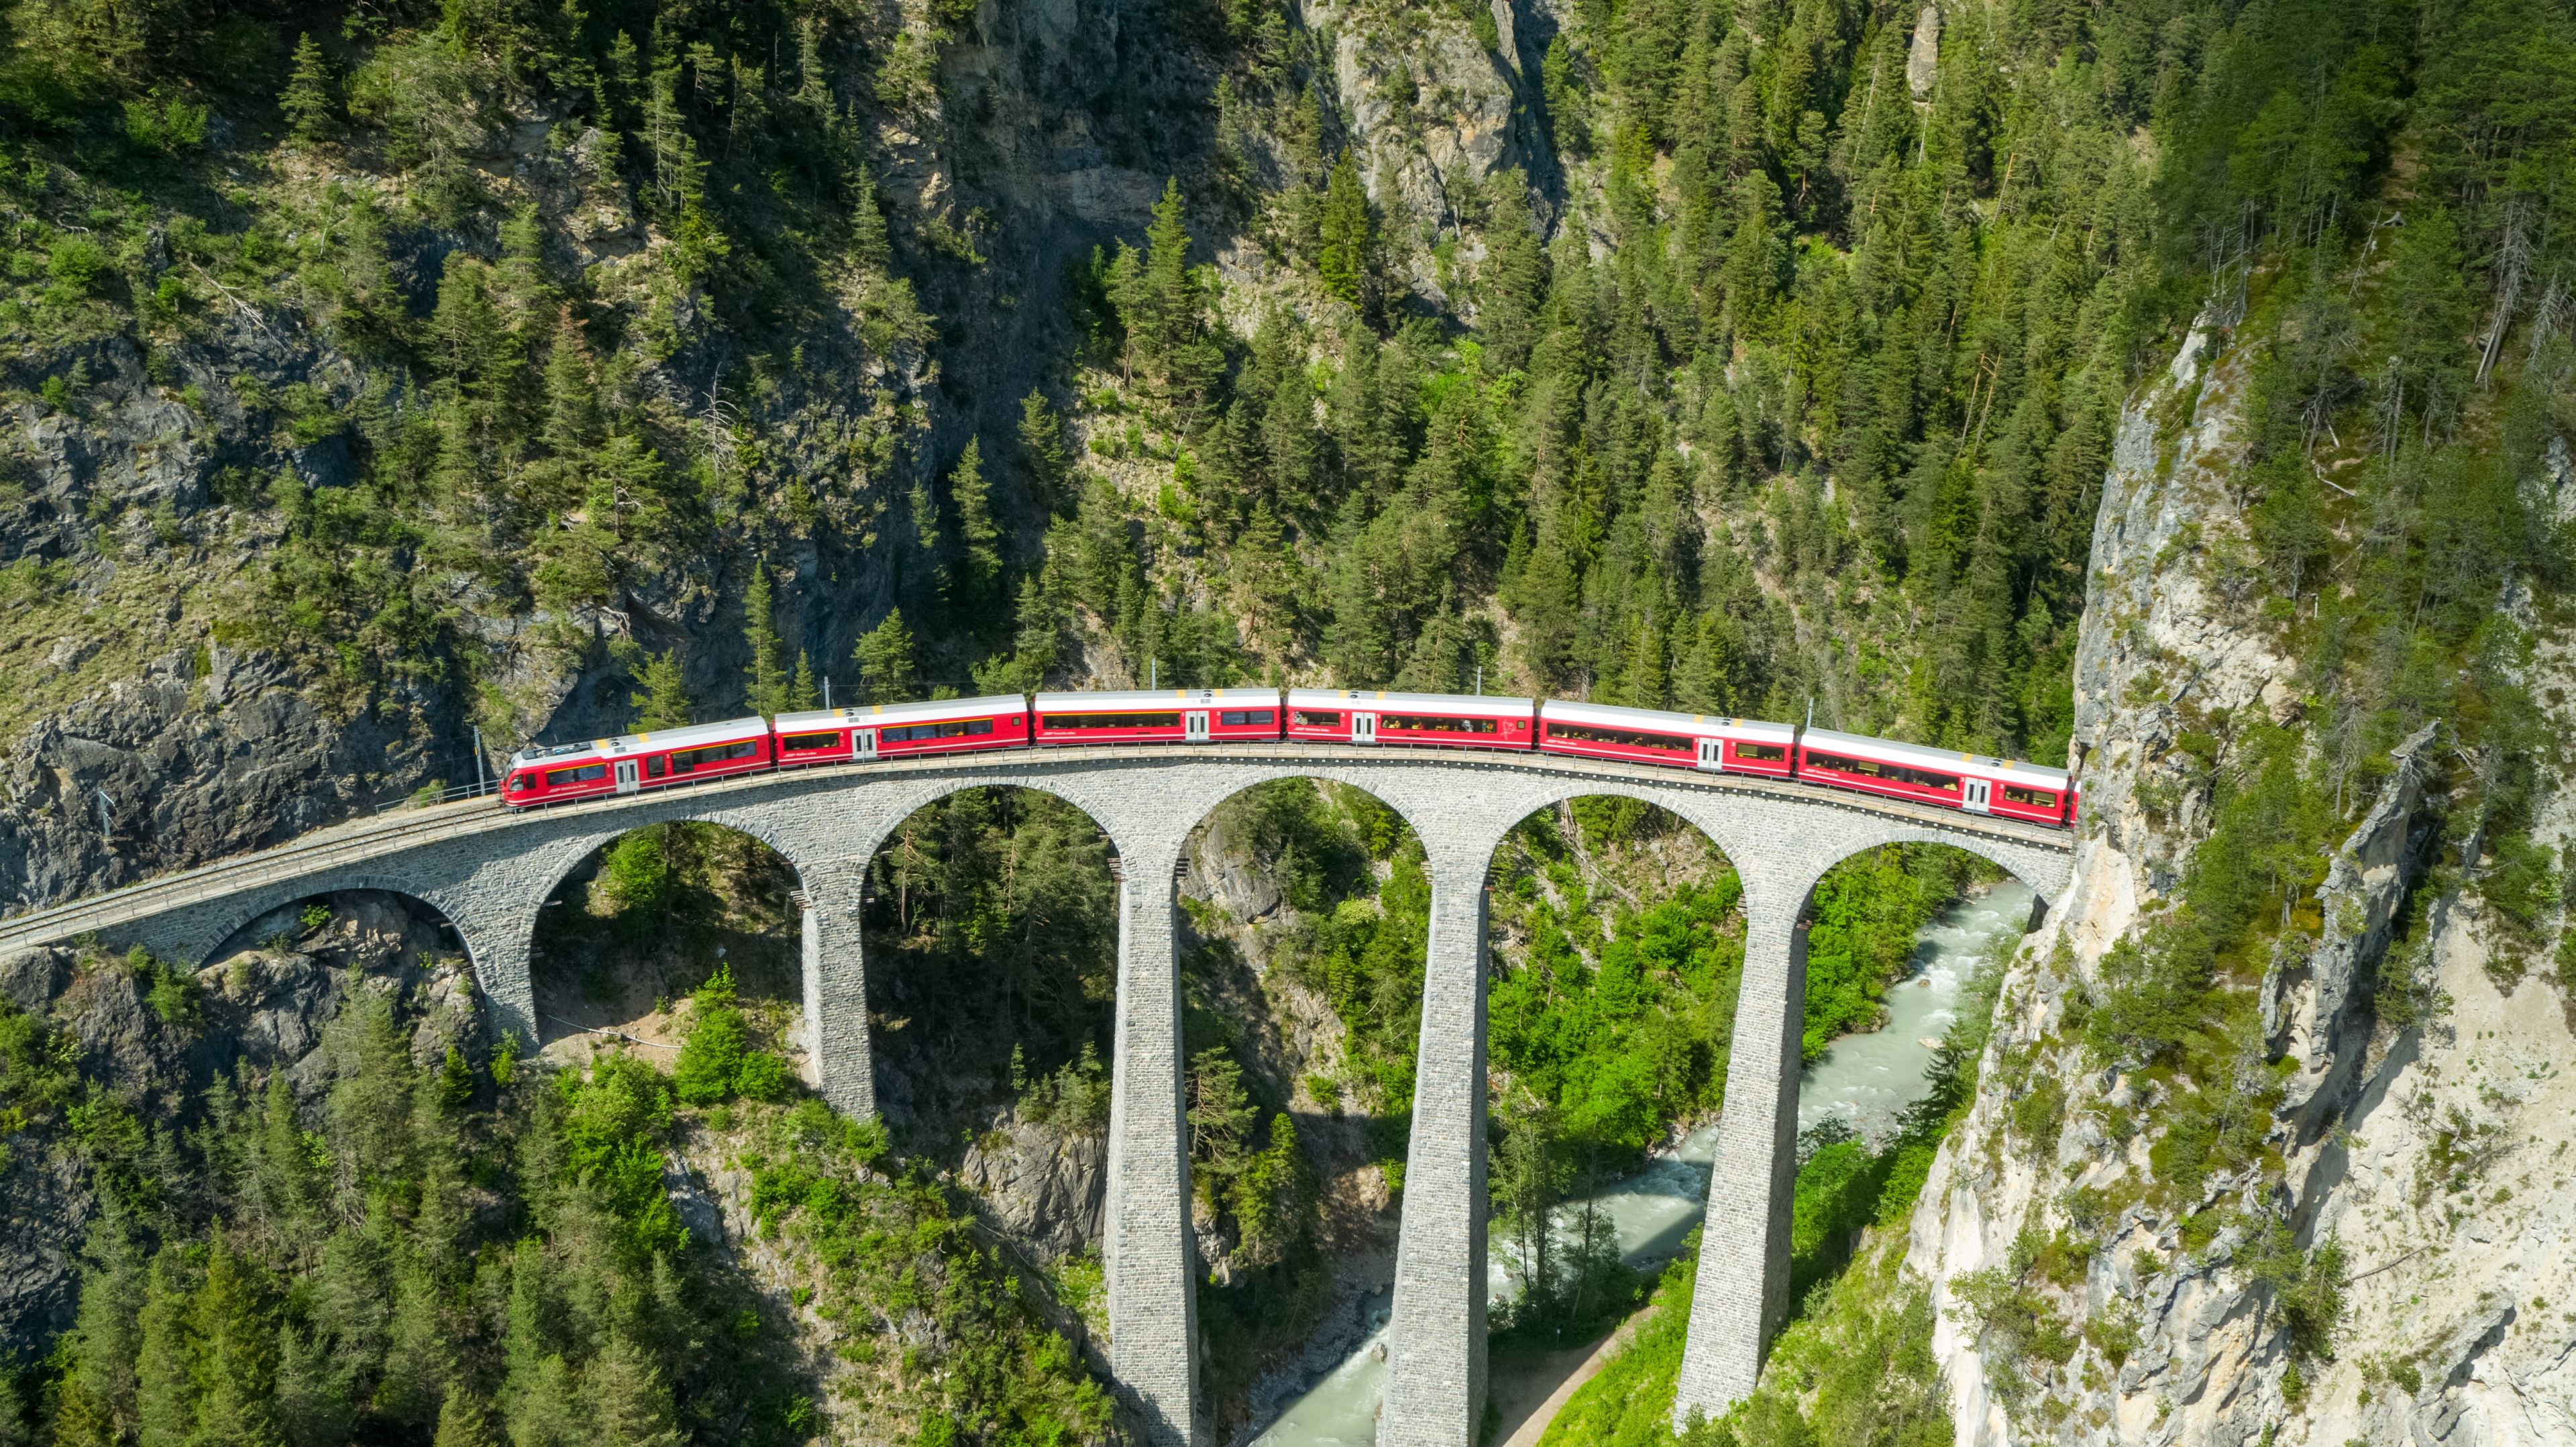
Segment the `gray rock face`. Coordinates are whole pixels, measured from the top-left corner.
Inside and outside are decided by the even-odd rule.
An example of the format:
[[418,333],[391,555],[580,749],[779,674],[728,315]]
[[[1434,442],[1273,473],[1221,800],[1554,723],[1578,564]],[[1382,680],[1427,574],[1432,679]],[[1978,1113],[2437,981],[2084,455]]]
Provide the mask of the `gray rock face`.
[[1926,4],[1918,14],[1909,47],[1906,74],[1909,89],[1914,99],[1920,101],[1928,100],[1937,78],[1938,52],[1942,18],[1937,5]]
[[2320,939],[2288,938],[2262,981],[2263,1025],[2275,1059],[2295,1051],[2300,1065],[2287,1084],[2281,1115],[2295,1122],[2299,1140],[2312,1140],[2329,1114],[2342,1106],[2367,1044],[2366,1022],[2355,1017],[2355,990],[2368,982],[2385,953],[2393,918],[2423,866],[2428,832],[2418,823],[2425,755],[2440,726],[2429,723],[2391,754],[2396,768],[2368,815],[2333,857],[2319,895],[2323,925]]
[[1107,1179],[1105,1134],[1023,1121],[1015,1113],[997,1135],[970,1147],[959,1170],[960,1182],[978,1193],[988,1214],[1006,1231],[1051,1256],[1060,1256],[1100,1240]]
[[[0,773],[0,911],[96,892],[162,871],[277,843],[336,820],[366,803],[400,797],[429,776],[442,757],[431,741],[375,715],[339,723],[322,714],[281,660],[213,645],[204,649],[204,677],[191,650],[153,659],[141,678],[111,682],[98,695],[34,724],[13,743]],[[108,832],[101,832],[103,794]]]

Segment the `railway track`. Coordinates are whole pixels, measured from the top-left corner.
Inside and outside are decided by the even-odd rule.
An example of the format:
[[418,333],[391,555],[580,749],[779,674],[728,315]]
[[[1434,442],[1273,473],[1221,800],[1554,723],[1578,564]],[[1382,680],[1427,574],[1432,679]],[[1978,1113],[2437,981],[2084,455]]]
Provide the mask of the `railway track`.
[[881,778],[931,773],[1014,784],[1106,765],[1142,769],[1220,761],[1272,764],[1317,763],[1419,767],[1427,762],[1461,770],[1512,771],[1806,802],[1893,819],[1952,834],[1976,836],[2071,853],[2074,836],[2069,830],[1956,811],[1827,786],[1755,776],[1627,766],[1552,754],[1517,756],[1477,752],[1258,743],[1150,746],[1074,746],[832,764],[730,776],[523,810],[507,809],[492,794],[334,825],[278,846],[160,875],[115,890],[0,918],[0,952],[65,941],[134,921],[452,840],[564,818],[622,813],[684,797],[710,806]]

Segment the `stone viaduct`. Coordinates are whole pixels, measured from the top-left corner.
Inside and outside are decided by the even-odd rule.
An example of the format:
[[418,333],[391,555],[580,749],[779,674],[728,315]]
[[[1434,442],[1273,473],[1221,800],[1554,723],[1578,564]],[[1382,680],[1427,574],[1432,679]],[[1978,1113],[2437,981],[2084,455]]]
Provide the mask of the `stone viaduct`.
[[1432,898],[1415,1102],[1402,1200],[1387,1393],[1379,1437],[1389,1447],[1473,1447],[1485,1402],[1487,870],[1505,833],[1532,812],[1578,795],[1615,794],[1658,804],[1704,831],[1740,872],[1748,934],[1723,1115],[1675,1417],[1719,1413],[1752,1390],[1768,1337],[1785,1313],[1804,980],[1803,912],[1816,879],[1841,858],[1892,841],[1939,841],[1989,858],[2050,900],[2065,887],[2071,842],[2066,832],[1800,784],[1549,757],[1261,744],[1065,749],[912,759],[764,774],[512,815],[483,800],[379,818],[92,898],[0,920],[0,951],[91,935],[195,966],[249,921],[283,904],[332,890],[386,889],[424,901],[455,925],[495,1022],[533,1044],[537,1038],[529,960],[537,914],[575,865],[623,832],[667,820],[700,820],[748,832],[789,860],[801,882],[804,1005],[816,1088],[837,1109],[860,1116],[875,1110],[861,926],[864,873],[873,854],[911,812],[953,791],[1015,785],[1056,794],[1087,812],[1111,841],[1121,882],[1105,1257],[1112,1370],[1119,1390],[1156,1447],[1194,1447],[1210,1439],[1200,1390],[1173,884],[1187,837],[1220,801],[1264,780],[1314,776],[1363,789],[1400,813],[1425,846]]

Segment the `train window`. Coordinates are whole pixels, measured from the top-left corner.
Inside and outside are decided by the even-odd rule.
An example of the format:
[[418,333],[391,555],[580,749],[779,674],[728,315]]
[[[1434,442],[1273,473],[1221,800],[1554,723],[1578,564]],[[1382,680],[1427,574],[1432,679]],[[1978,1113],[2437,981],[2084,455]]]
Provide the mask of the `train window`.
[[2006,803],[2023,806],[2054,809],[2057,805],[2057,795],[2050,791],[2007,785],[2002,792]]
[[1119,729],[1165,727],[1178,727],[1182,720],[1177,712],[1065,714],[1046,715],[1042,724],[1048,728],[1100,729],[1109,728]]
[[593,781],[606,777],[608,770],[606,763],[599,762],[582,766],[548,771],[545,776],[546,783],[551,787]]
[[1221,712],[1220,723],[1225,726],[1266,725],[1274,721],[1274,710],[1229,710]]
[[1693,746],[1691,740],[1681,737],[1630,730],[1550,722],[1548,726],[1548,737],[1575,741],[1688,752]]
[[673,773],[688,774],[701,766],[750,757],[758,751],[759,745],[757,740],[745,740],[736,743],[713,745],[691,750],[676,751],[669,756]]
[[1741,759],[1770,762],[1784,762],[1787,756],[1785,746],[1746,743],[1738,741],[1732,745],[1734,756]]
[[993,719],[981,719],[932,723],[900,728],[887,728],[880,731],[881,742],[906,742],[972,735],[989,735],[994,731]]
[[1956,777],[1873,760],[1855,759],[1810,752],[1807,760],[1811,766],[1955,793],[1961,781]]
[[1324,712],[1305,710],[1299,710],[1292,713],[1292,721],[1295,725],[1303,727],[1337,727],[1341,725],[1342,717],[1338,712]]
[[839,745],[842,736],[836,732],[819,733],[782,736],[781,743],[782,750],[794,752],[808,752],[832,749]]
[[667,772],[665,759],[661,756],[654,756],[646,759],[645,768],[646,775],[653,778],[663,778]]
[[1497,721],[1489,718],[1467,718],[1389,715],[1382,715],[1379,724],[1380,730],[1479,733],[1492,733],[1497,731]]

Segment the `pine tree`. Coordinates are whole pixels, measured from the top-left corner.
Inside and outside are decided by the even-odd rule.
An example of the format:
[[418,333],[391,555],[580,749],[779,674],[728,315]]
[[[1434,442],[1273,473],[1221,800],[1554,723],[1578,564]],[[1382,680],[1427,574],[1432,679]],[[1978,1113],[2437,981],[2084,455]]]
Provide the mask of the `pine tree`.
[[596,1441],[620,1443],[625,1447],[680,1447],[685,1440],[674,1421],[670,1393],[649,1357],[622,1334],[612,1334],[607,1345],[583,1372],[583,1386]]
[[1374,226],[1352,152],[1345,150],[1331,169],[1319,217],[1318,272],[1327,291],[1351,305],[1365,309],[1369,303],[1375,247]]
[[135,1417],[142,1330],[139,1318],[147,1301],[147,1266],[135,1242],[122,1226],[105,1222],[91,1234],[93,1263],[83,1276],[75,1325],[69,1339],[76,1352],[64,1379],[55,1428],[57,1442],[65,1447],[114,1447]]
[[278,103],[289,123],[290,131],[296,140],[309,143],[325,137],[336,125],[335,107],[331,97],[331,78],[325,58],[309,33],[302,34],[295,50],[290,80]]
[[1063,502],[1071,470],[1065,447],[1061,422],[1041,391],[1033,388],[1022,400],[1018,436],[1021,462],[1035,483],[1039,496],[1052,506]]
[[790,685],[781,642],[772,619],[773,591],[764,562],[756,561],[745,603],[745,633],[750,655],[746,669],[749,701],[754,710],[770,718],[786,710]]
[[182,1247],[170,1243],[155,1256],[149,1271],[146,1293],[138,1315],[139,1341],[134,1370],[136,1378],[135,1425],[139,1447],[188,1447],[196,1430],[196,1346],[190,1326],[186,1257]]
[[193,1301],[193,1324],[199,1344],[197,1367],[196,1441],[266,1447],[279,1441],[270,1407],[274,1382],[276,1340],[267,1318],[257,1266],[245,1260],[218,1238],[208,1257],[204,1280]]
[[1277,377],[1263,413],[1260,451],[1266,456],[1271,491],[1281,510],[1298,515],[1317,505],[1321,447],[1315,424],[1315,392],[1298,347],[1285,347]]
[[630,726],[637,731],[657,731],[685,727],[693,718],[693,708],[687,693],[685,676],[673,649],[647,656],[636,678],[640,691],[629,695],[629,705],[636,711]]
[[935,552],[939,546],[941,534],[936,501],[929,479],[916,477],[910,487],[907,499],[907,510],[913,526],[916,544],[925,552]]
[[439,1413],[432,1447],[500,1447],[496,1424],[489,1404],[462,1382],[448,1388]]
[[1539,314],[1545,298],[1546,258],[1528,207],[1525,181],[1517,170],[1501,172],[1490,182],[1491,214],[1487,229],[1488,253],[1479,270],[1476,294],[1478,328],[1486,340],[1489,365],[1498,372],[1527,367],[1539,330]]
[[886,223],[879,203],[872,173],[862,164],[851,181],[851,253],[869,271],[882,274],[891,266],[891,250]]
[[970,438],[949,479],[951,499],[957,512],[959,532],[966,551],[959,598],[971,616],[980,617],[988,611],[1001,575],[1002,561],[998,545],[1000,534],[990,507],[989,484],[983,473],[979,439]]
[[898,608],[890,611],[877,628],[862,636],[853,655],[859,666],[863,702],[874,704],[905,702],[918,697],[912,638]]
[[790,710],[801,712],[815,710],[819,705],[819,694],[809,652],[800,649],[789,701]]
[[1033,692],[1043,685],[1045,677],[1058,664],[1061,621],[1053,602],[1038,576],[1023,578],[1016,612],[1014,646],[1018,677],[1015,691]]
[[333,1368],[354,1366],[346,1354],[334,1354],[317,1333],[306,1333],[290,1322],[280,1327],[277,1346],[276,1415],[278,1425],[289,1447],[339,1447],[347,1442],[354,1414],[342,1373]]

